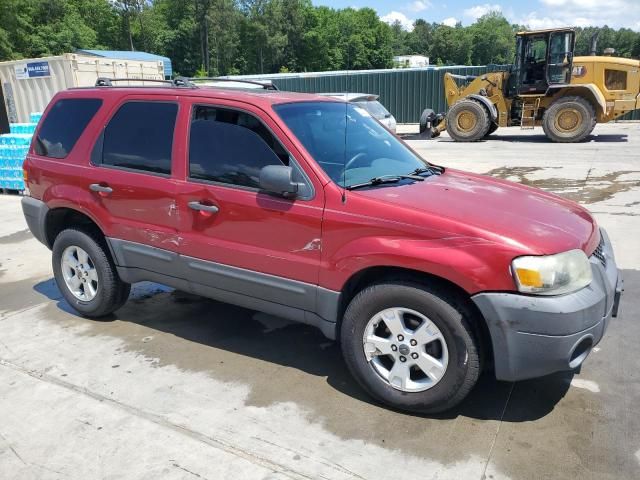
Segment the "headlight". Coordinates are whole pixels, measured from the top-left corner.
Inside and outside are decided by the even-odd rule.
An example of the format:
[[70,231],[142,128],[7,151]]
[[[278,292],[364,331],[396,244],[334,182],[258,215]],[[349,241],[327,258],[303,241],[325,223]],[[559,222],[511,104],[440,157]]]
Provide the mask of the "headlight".
[[525,256],[514,259],[512,263],[512,272],[520,292],[544,295],[557,295],[576,291],[590,284],[592,280],[592,273],[590,263],[586,255],[582,250],[577,249],[554,255],[544,256]]

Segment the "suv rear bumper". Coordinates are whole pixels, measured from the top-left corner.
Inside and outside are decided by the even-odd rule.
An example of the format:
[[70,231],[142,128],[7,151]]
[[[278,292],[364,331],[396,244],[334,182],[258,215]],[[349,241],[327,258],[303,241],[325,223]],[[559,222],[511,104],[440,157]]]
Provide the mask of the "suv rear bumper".
[[34,237],[49,248],[52,247],[47,243],[46,232],[46,217],[49,209],[43,201],[30,197],[24,196],[21,201],[23,212],[28,226]]
[[601,229],[604,263],[594,255],[590,258],[593,280],[590,285],[574,293],[558,296],[532,296],[510,293],[482,293],[471,297],[486,320],[492,340],[496,376],[498,380],[514,381],[543,376],[554,372],[574,369],[580,366],[592,349],[602,338],[612,317],[616,316],[623,285],[622,277],[617,268],[609,239],[605,231]]

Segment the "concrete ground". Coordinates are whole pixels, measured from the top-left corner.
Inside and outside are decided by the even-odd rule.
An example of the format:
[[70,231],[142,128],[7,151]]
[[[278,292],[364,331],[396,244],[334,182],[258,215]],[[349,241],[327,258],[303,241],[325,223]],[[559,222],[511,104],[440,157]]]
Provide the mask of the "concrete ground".
[[348,376],[338,348],[310,327],[184,294],[151,283],[137,284],[127,305],[105,322],[82,319],[64,302],[52,279],[49,251],[32,238],[22,217],[18,196],[0,196],[0,479],[285,479],[401,479],[640,479],[640,321],[640,124],[598,125],[590,141],[576,146],[547,143],[540,131],[500,130],[489,140],[472,144],[455,144],[444,136],[436,140],[409,140],[414,148],[434,163],[499,176],[543,188],[584,203],[610,233],[626,281],[620,317],[613,321],[606,336],[578,374],[566,373],[513,384],[482,378],[470,397],[455,410],[436,417],[402,414],[376,405]]

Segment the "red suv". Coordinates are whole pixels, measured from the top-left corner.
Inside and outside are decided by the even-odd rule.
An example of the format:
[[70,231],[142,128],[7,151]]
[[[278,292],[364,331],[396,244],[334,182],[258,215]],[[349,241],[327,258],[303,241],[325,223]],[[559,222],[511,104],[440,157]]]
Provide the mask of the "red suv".
[[23,198],[23,210],[32,233],[52,251],[55,280],[67,301],[85,317],[98,317],[113,313],[127,301],[131,283],[146,280],[316,326],[330,339],[339,339],[348,369],[368,393],[398,410],[440,412],[460,402],[475,385],[482,368],[492,366],[498,379],[514,381],[577,368],[601,339],[611,318],[616,316],[622,285],[609,239],[587,210],[568,200],[526,186],[429,164],[358,106],[332,98],[284,92],[197,87],[185,82],[159,87],[117,87],[106,85],[57,93],[44,114],[25,163],[25,176],[30,196]]

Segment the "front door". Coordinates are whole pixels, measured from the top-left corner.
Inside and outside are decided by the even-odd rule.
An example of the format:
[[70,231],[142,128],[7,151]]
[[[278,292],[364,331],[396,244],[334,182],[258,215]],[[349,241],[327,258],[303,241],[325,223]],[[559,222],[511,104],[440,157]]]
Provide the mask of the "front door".
[[563,32],[555,32],[550,34],[548,52],[547,73],[546,77],[549,85],[565,85],[571,83],[571,77],[573,60],[574,40],[574,33],[569,31]]
[[[186,179],[181,183],[178,197],[181,220],[180,234],[182,238],[180,252],[187,267],[188,277],[195,291],[204,286],[307,310],[315,308],[315,287],[318,283],[321,246],[321,224],[324,202],[322,186],[317,180],[304,172],[295,156],[294,148],[267,114],[253,106],[221,100],[215,103],[208,99],[203,102],[195,100],[188,105],[191,111],[188,144],[186,151]],[[297,198],[291,199],[266,194],[259,189],[260,170],[264,165],[290,165],[294,170],[294,180],[305,185]]]

